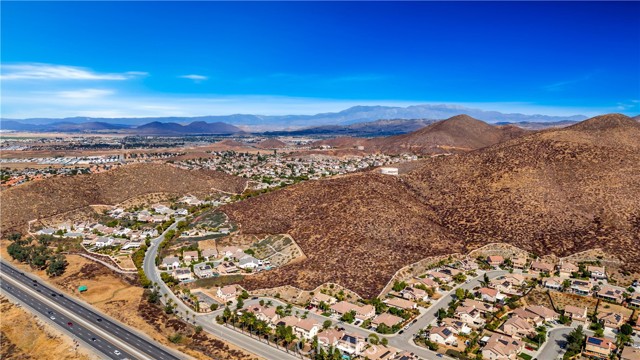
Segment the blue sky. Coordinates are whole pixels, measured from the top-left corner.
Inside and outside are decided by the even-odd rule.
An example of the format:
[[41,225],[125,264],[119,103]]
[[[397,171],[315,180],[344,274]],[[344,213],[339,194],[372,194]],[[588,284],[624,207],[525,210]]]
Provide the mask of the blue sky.
[[199,2],[183,3],[161,2],[2,2],[2,117],[125,116],[179,116],[242,113],[271,114],[304,114],[340,110],[356,104],[407,105],[425,103],[459,104],[490,110],[557,115],[620,112],[632,115],[640,113],[640,3],[552,2],[409,2],[405,3],[357,2],[256,2]]

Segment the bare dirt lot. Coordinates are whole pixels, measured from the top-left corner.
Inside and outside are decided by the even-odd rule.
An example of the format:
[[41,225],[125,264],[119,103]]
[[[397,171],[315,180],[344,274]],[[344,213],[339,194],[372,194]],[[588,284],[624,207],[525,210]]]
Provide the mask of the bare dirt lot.
[[70,338],[64,335],[57,329],[50,325],[43,322],[26,310],[17,306],[4,297],[0,297],[0,312],[2,316],[2,321],[0,327],[0,359],[10,359],[77,360],[99,359],[96,355],[81,347],[75,352]]
[[590,297],[581,296],[579,295],[562,293],[554,291],[551,291],[549,294],[557,310],[562,310],[568,305],[570,305],[583,308],[587,306],[588,313],[592,313],[595,311],[597,303],[597,299]]

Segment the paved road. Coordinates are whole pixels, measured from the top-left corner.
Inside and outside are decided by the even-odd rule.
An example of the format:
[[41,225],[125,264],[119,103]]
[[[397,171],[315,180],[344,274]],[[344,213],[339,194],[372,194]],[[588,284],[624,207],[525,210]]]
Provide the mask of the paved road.
[[[136,359],[136,357],[126,351],[122,348],[103,337],[98,333],[87,327],[79,323],[73,318],[67,316],[62,312],[49,305],[17,286],[3,279],[0,285],[3,294],[11,297],[17,302],[23,304],[42,319],[51,323],[58,327],[69,335],[75,340],[80,341],[105,357],[111,359]],[[121,352],[116,356],[115,351]]]
[[[167,299],[172,299],[174,304],[177,306],[176,310],[183,314],[196,314],[195,322],[191,316],[187,317],[191,323],[202,326],[204,330],[213,335],[256,355],[269,359],[287,360],[288,359],[298,359],[299,357],[287,353],[255,338],[238,332],[235,330],[219,324],[215,320],[215,315],[221,313],[222,309],[216,312],[207,314],[198,314],[193,310],[187,306],[179,299],[173,293],[160,278],[160,273],[155,265],[155,259],[158,252],[158,246],[162,241],[166,232],[175,228],[178,222],[184,220],[184,218],[179,218],[165,232],[156,238],[151,240],[151,245],[147,251],[143,264],[143,269],[148,279],[159,286],[160,298],[163,303],[166,303]],[[163,297],[166,293],[168,298]]]
[[[436,353],[429,350],[423,347],[415,345],[413,340],[418,332],[436,321],[438,309],[448,306],[449,302],[453,299],[457,288],[461,288],[471,290],[476,287],[480,286],[480,282],[483,278],[484,272],[478,271],[478,276],[472,279],[467,283],[461,284],[455,287],[428,308],[418,319],[418,320],[400,334],[388,337],[389,345],[413,352],[419,356],[431,360],[442,359],[437,357]],[[491,279],[504,275],[509,271],[502,270],[494,270],[486,272],[487,276]]]
[[[565,351],[564,348],[567,344],[567,338],[569,333],[583,323],[573,322],[572,326],[564,326],[555,328],[550,330],[548,338],[543,347],[532,357],[542,360],[548,360],[561,359]],[[592,336],[594,332],[590,330],[583,324],[584,331],[588,336]]]
[[59,293],[57,289],[47,285],[40,279],[32,275],[26,275],[7,263],[1,261],[0,268],[4,282],[12,284],[14,288],[18,288],[29,293],[30,297],[35,298],[62,313],[69,318],[74,318],[78,322],[82,323],[83,328],[89,328],[107,338],[126,347],[128,352],[136,354],[136,358],[145,358],[157,360],[176,360],[187,357],[176,355],[153,340],[142,336],[128,327],[112,319],[86,304]]

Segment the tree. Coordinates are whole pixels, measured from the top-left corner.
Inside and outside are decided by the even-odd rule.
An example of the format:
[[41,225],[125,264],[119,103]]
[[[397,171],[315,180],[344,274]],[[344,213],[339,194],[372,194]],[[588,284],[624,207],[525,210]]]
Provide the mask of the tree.
[[159,293],[155,290],[150,292],[147,299],[149,303],[150,303],[154,304],[158,302],[159,298]]
[[202,332],[203,328],[201,325],[197,325],[199,326],[196,326],[194,331],[195,331],[196,334],[198,334]]
[[461,300],[465,298],[465,290],[462,288],[457,288],[455,292],[455,295],[458,300]]
[[632,326],[626,323],[622,325],[620,329],[620,332],[625,335],[630,335],[633,333],[633,329]]
[[210,310],[213,311],[217,310],[219,306],[220,305],[216,303],[212,303],[210,306]]
[[332,326],[332,321],[330,320],[325,320],[322,325],[323,330],[325,330]]
[[388,342],[388,339],[385,337],[383,337],[380,342],[382,344],[380,345],[387,346]]
[[370,334],[368,337],[369,341],[372,345],[376,345],[378,344],[380,340],[378,336],[375,334]]
[[407,287],[407,283],[403,281],[397,282],[399,281],[395,281],[393,285],[392,289],[397,292],[401,291]]
[[340,320],[346,322],[351,323],[355,320],[356,312],[353,310],[352,310],[348,312],[344,314],[343,314]]
[[68,264],[64,255],[59,254],[50,258],[49,266],[47,269],[47,274],[52,277],[59,276],[63,274]]
[[564,356],[564,359],[568,359],[581,352],[584,341],[586,337],[582,325],[580,325],[575,329],[568,334],[567,339],[567,349]]

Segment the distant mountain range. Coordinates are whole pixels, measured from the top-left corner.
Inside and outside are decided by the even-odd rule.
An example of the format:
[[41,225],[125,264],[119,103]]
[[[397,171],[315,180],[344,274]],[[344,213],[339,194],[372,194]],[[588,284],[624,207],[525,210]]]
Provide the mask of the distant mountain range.
[[[286,130],[298,130],[307,128],[334,125],[346,126],[383,119],[420,119],[437,120],[449,118],[456,115],[463,114],[491,123],[502,122],[537,122],[578,121],[586,119],[583,115],[564,116],[530,115],[515,113],[503,113],[495,111],[488,111],[452,105],[431,105],[427,104],[404,107],[380,106],[355,106],[339,112],[327,113],[322,113],[314,115],[287,115],[271,116],[244,114],[225,115],[219,116],[123,118],[100,118],[74,117],[61,119],[47,118],[35,118],[18,120],[14,119],[0,119],[2,129],[26,131],[47,131],[46,129],[57,129],[60,123],[66,124],[66,128],[75,129],[71,124],[92,124],[88,129],[68,130],[63,131],[92,131],[91,127],[99,127],[95,130],[106,130],[102,124],[117,126],[117,129],[126,129],[151,123],[197,124],[210,123],[224,123],[239,127],[252,132]],[[171,129],[177,131],[185,130],[172,125]]]
[[198,121],[185,125],[171,122],[169,123],[164,123],[156,121],[135,127],[130,125],[116,124],[95,121],[78,123],[68,122],[55,122],[48,124],[42,124],[38,125],[29,123],[26,121],[3,120],[0,127],[4,130],[39,132],[98,132],[107,133],[111,132],[126,133],[133,135],[159,135],[163,136],[184,135],[213,134],[228,135],[242,132],[241,128],[221,122],[209,123],[202,121]]

